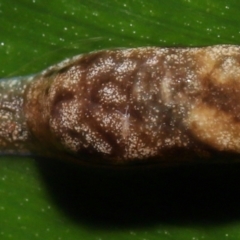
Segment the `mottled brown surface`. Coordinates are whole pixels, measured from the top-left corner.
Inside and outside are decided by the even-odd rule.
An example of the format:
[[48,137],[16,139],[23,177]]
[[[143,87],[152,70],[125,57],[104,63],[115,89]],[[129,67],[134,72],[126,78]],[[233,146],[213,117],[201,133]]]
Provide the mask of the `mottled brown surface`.
[[[102,161],[114,164],[121,163],[156,161],[168,163],[181,161],[190,162],[198,158],[207,159],[214,154],[223,153],[240,153],[240,46],[215,46],[203,48],[156,48],[152,47],[121,50],[107,50],[79,56],[54,66],[37,75],[28,86],[24,98],[24,114],[26,118],[30,136],[34,141],[34,151],[42,152],[46,155],[90,161],[98,161],[100,156]],[[92,158],[85,157],[85,153],[92,154]]]
[[28,80],[24,78],[25,79],[21,79],[1,80],[0,83],[0,154],[19,154],[28,152],[28,145],[30,141],[30,137],[25,117],[23,110],[23,104],[24,100],[23,98],[26,87],[28,83]]

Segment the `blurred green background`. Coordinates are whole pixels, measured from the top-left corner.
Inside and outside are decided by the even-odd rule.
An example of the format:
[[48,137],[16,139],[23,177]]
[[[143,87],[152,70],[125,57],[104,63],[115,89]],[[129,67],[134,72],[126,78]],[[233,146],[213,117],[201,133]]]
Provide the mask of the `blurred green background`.
[[[240,200],[238,187],[240,179],[240,166],[236,164],[224,166],[196,166],[167,169],[147,168],[124,170],[77,167],[62,162],[40,159],[13,157],[0,157],[0,239],[43,239],[47,240],[84,239],[104,240],[115,239],[143,240],[164,239],[240,239]],[[84,0],[0,0],[0,78],[33,74],[70,56],[99,49],[122,47],[153,46],[201,46],[217,44],[238,44],[240,33],[240,2],[236,0],[151,0],[147,1],[137,0],[106,0],[102,1]]]

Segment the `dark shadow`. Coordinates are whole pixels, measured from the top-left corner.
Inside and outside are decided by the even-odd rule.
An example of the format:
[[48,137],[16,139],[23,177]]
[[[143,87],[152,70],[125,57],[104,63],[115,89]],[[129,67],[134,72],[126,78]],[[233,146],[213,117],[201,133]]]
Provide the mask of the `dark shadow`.
[[42,176],[44,182],[50,194],[51,198],[61,211],[74,221],[101,227],[113,228],[116,227],[137,227],[150,226],[161,223],[180,225],[192,224],[197,225],[216,225],[237,220],[240,220],[240,196],[239,192],[240,174],[240,164],[220,165],[189,166],[169,168],[163,168],[157,167],[147,168],[141,167],[126,169],[96,168],[78,166],[59,161],[51,160],[38,159],[37,164]]

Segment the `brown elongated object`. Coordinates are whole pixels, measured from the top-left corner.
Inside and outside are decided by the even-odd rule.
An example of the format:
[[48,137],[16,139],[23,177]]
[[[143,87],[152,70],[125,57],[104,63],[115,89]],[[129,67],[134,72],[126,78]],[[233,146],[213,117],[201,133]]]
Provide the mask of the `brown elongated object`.
[[205,162],[218,154],[226,156],[232,155],[237,156],[240,152],[240,46],[219,45],[199,48],[168,48],[146,47],[132,49],[106,50],[80,55],[55,65],[40,73],[28,78],[1,80],[0,85],[0,148],[3,153],[31,153],[35,155],[71,160],[77,162],[120,165],[156,162],[168,165],[188,162],[201,161]]

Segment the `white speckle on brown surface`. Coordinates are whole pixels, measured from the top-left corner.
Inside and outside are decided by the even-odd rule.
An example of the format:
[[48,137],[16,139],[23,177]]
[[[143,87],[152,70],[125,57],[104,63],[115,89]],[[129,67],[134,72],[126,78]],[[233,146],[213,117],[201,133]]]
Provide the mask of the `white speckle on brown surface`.
[[[27,82],[13,80],[0,83],[1,114],[0,131],[0,145],[4,150],[10,147],[14,149],[27,147],[33,152],[39,153],[44,152],[47,156],[73,159],[77,161],[100,161],[112,164],[135,162],[151,162],[152,160],[169,164],[173,162],[189,162],[196,158],[208,159],[217,153],[240,154],[240,47],[223,45],[202,48],[165,48],[147,47],[133,49],[107,50],[80,55],[53,66],[32,78]],[[84,155],[89,153],[93,158],[89,158]]]

